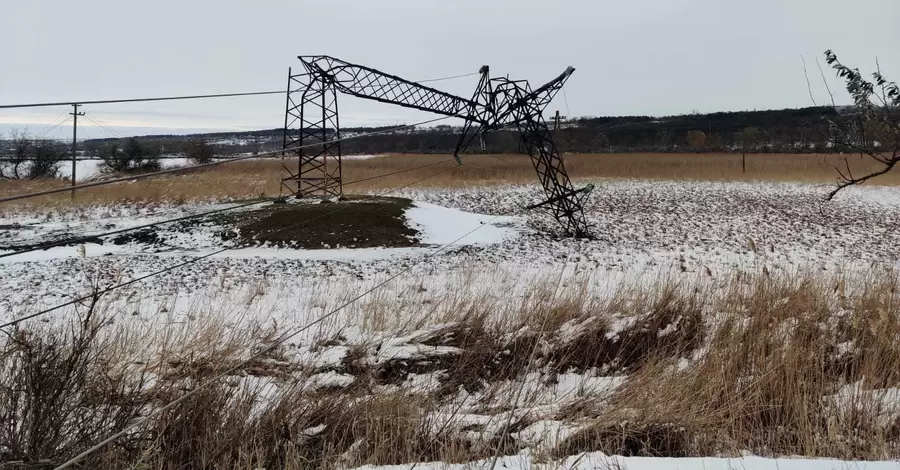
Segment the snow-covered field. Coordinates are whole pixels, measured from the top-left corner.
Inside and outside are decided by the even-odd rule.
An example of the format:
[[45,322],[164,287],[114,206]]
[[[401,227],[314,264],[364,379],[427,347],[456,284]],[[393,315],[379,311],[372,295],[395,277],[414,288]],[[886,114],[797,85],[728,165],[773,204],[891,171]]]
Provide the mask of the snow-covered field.
[[[318,318],[353,297],[391,281],[292,341],[298,362],[315,363],[323,372],[313,380],[323,386],[346,386],[357,379],[337,370],[352,345],[371,344],[374,335],[397,334],[380,340],[378,349],[369,351],[369,364],[421,357],[425,348],[430,358],[459,353],[420,338],[439,329],[460,305],[520,305],[532,298],[534,286],[549,283],[581,285],[589,297],[608,298],[624,285],[655,283],[667,279],[712,283],[737,271],[864,273],[879,267],[895,267],[900,256],[900,189],[877,187],[847,189],[833,202],[822,201],[828,188],[802,184],[635,181],[598,181],[585,211],[597,238],[579,241],[547,234],[556,228],[545,213],[523,213],[521,207],[540,200],[541,193],[535,185],[457,189],[410,188],[391,195],[411,198],[416,204],[406,212],[407,224],[419,231],[423,247],[300,250],[265,247],[233,249],[116,291],[105,300],[112,311],[121,313],[121,323],[158,331],[202,317],[230,325],[270,325],[287,330]],[[512,416],[530,416],[532,423],[512,436],[529,447],[522,454],[502,457],[495,467],[491,461],[471,463],[464,468],[651,468],[727,469],[900,468],[893,462],[858,463],[822,460],[744,458],[664,459],[610,457],[597,453],[574,455],[550,464],[534,455],[535,449],[552,446],[577,429],[553,419],[558,409],[586,399],[601,401],[624,382],[625,377],[590,371],[559,375],[550,386],[537,377],[528,380],[529,407],[488,413],[483,409],[501,406],[486,395],[461,395],[443,404],[460,432],[476,425],[483,439]],[[153,245],[134,240],[118,245],[108,242],[56,248],[0,258],[0,320],[10,319],[89,293],[93,287],[118,283],[230,246],[215,234],[223,228],[213,222],[182,228],[162,229]],[[0,246],[14,246],[126,228],[228,206],[196,204],[152,207],[125,206],[84,209],[78,213],[8,214],[0,219]],[[424,391],[441,385],[433,374],[410,374],[401,385]],[[344,340],[325,349],[305,347],[318,339],[340,335]],[[511,396],[502,384],[495,384],[493,399]],[[458,465],[420,463],[417,468],[454,468]],[[71,310],[62,309],[45,318],[64,318]],[[896,398],[896,389],[884,389],[883,395]],[[447,302],[463,292],[468,299]]]
[[[420,203],[408,213],[410,226],[424,228],[426,244],[453,244],[432,257],[433,248],[298,250],[268,248],[236,249],[203,260],[158,279],[133,287],[145,296],[195,291],[223,275],[234,287],[258,281],[263,272],[267,281],[303,284],[308,280],[371,279],[409,268],[411,277],[429,276],[444,277],[457,268],[511,272],[552,272],[565,268],[588,273],[604,285],[642,276],[720,274],[736,269],[792,271],[806,269],[837,271],[866,268],[873,263],[894,264],[900,255],[899,212],[900,190],[892,188],[850,188],[834,202],[823,202],[824,187],[782,183],[740,183],[615,181],[600,183],[587,204],[587,219],[594,225],[595,241],[550,237],[545,231],[556,229],[551,219],[544,213],[523,213],[520,208],[542,197],[536,186],[485,187],[461,190],[409,189],[396,193]],[[213,233],[222,228],[210,223],[184,230],[161,231],[161,244],[84,244],[83,256],[78,247],[60,247],[0,259],[0,287],[11,294],[0,300],[2,307],[44,300],[61,300],[54,292],[69,294],[84,288],[85,279],[115,272],[122,280],[173,264],[184,257],[201,255],[227,246]],[[0,220],[0,246],[12,246],[116,230],[228,206],[220,203],[177,206],[123,206],[83,209],[76,213],[41,214],[8,214]]]

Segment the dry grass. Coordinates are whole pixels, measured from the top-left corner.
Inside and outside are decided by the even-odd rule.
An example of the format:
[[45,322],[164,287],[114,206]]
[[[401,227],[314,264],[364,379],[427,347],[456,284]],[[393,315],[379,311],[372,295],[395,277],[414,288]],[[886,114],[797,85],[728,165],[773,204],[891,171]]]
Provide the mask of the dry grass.
[[[655,356],[656,363],[639,371],[617,395],[615,403],[593,416],[595,424],[567,442],[558,452],[567,455],[580,449],[603,448],[610,452],[628,455],[693,456],[735,452],[746,449],[759,454],[794,455],[856,459],[893,459],[900,453],[900,403],[884,404],[873,398],[870,391],[900,387],[900,307],[897,294],[898,280],[893,273],[885,277],[860,280],[853,295],[845,296],[845,280],[805,276],[775,279],[765,276],[731,284],[731,292],[718,304],[722,310],[715,325],[709,327],[711,337],[691,367],[679,371],[679,355]],[[853,384],[858,385],[840,406],[831,397]]]
[[[460,309],[456,316],[443,316],[443,326],[408,338],[409,344],[422,345],[423,356],[375,361],[385,339],[400,333],[381,330],[381,343],[351,343],[339,334],[316,344],[351,347],[338,369],[314,370],[290,361],[287,347],[247,366],[242,372],[157,417],[91,459],[88,468],[312,468],[441,460],[455,462],[513,453],[523,445],[510,436],[541,417],[516,410],[541,409],[537,393],[517,394],[527,377],[537,374],[552,381],[562,372],[628,376],[627,383],[606,399],[587,394],[552,412],[555,419],[582,425],[582,430],[550,449],[550,455],[563,456],[585,451],[603,451],[609,454],[684,456],[733,455],[746,449],[762,455],[799,455],[862,459],[900,458],[900,403],[891,410],[877,399],[879,391],[900,386],[900,279],[895,272],[880,272],[865,278],[844,279],[815,275],[783,276],[734,274],[714,294],[706,284],[681,285],[665,282],[638,288],[624,288],[608,299],[591,298],[582,285],[568,282],[566,288],[544,283],[533,286],[519,305],[498,306],[473,298],[448,300]],[[230,330],[213,318],[187,328],[165,329],[163,338],[104,321],[101,314],[68,324],[33,326],[0,341],[0,413],[6,424],[0,431],[0,461],[57,463],[167,400],[180,395],[274,337],[271,329]],[[471,396],[487,423],[454,422],[460,394]],[[322,372],[353,375],[353,386],[316,388],[309,378]],[[443,384],[429,391],[402,386],[414,374],[438,374]],[[842,406],[831,397],[854,384]]]
[[[747,154],[747,173],[742,172],[741,154],[565,154],[567,171],[574,178],[632,178],[729,181],[752,180],[820,182],[835,182],[838,173],[829,165],[841,163],[837,155]],[[30,206],[65,208],[73,205],[84,206],[121,202],[180,203],[186,201],[244,199],[275,196],[279,194],[282,172],[279,160],[253,160],[238,162],[200,171],[170,175],[132,183],[124,183],[79,191],[73,201],[68,192],[19,203],[19,207]],[[346,193],[361,193],[415,183],[438,172],[456,166],[448,155],[414,155],[402,154],[362,160],[345,160],[343,169]],[[537,182],[530,159],[523,155],[472,155],[464,158],[463,166],[416,184],[424,186],[447,187]],[[0,196],[4,196],[64,186],[62,181],[0,181]],[[870,164],[858,156],[849,156],[848,160],[855,174],[873,169]],[[900,184],[900,174],[895,172],[876,179],[874,184],[891,185]],[[354,181],[414,168],[432,163],[436,165],[350,185]]]

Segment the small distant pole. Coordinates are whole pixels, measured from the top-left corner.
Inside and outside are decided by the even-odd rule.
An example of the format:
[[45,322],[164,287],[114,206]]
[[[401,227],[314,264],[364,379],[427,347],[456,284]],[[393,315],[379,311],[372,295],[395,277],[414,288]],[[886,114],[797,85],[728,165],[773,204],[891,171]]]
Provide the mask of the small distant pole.
[[554,133],[558,132],[560,128],[560,114],[559,110],[556,110],[554,120],[555,123],[554,128]]
[[72,153],[72,164],[71,185],[73,188],[71,191],[71,198],[74,199],[75,191],[74,186],[76,185],[77,147],[77,120],[78,116],[83,116],[85,112],[78,112],[79,104],[72,104],[73,108],[73,112],[69,114],[74,117],[73,128]]

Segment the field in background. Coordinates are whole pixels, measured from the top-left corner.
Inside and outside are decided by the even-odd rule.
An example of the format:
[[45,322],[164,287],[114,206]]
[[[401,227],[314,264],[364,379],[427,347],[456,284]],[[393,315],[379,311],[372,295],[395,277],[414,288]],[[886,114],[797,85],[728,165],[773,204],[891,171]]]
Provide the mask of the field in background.
[[[829,183],[836,181],[837,173],[831,165],[844,165],[840,155],[748,154],[746,160],[746,173],[742,171],[741,154],[566,154],[564,158],[568,172],[573,179],[618,178],[730,181],[753,180]],[[280,189],[279,182],[284,174],[279,160],[247,160],[189,173],[178,173],[143,181],[138,184],[119,184],[96,188],[78,193],[74,201],[65,193],[23,202],[19,206],[83,206],[125,201],[137,201],[176,203],[201,200],[241,199],[277,196]],[[345,160],[343,165],[345,193],[351,194],[412,184],[423,187],[451,187],[513,183],[537,183],[529,156],[515,154],[464,156],[462,166],[457,167],[451,156],[398,154],[367,159]],[[68,185],[61,181],[0,181],[0,196],[4,196]],[[846,156],[852,170],[859,173],[875,168],[868,161],[857,156]],[[893,172],[876,179],[871,182],[878,185],[900,185],[900,173]],[[368,179],[394,172],[402,173],[382,178]],[[427,164],[435,164],[425,168],[414,169]],[[17,204],[8,204],[4,208],[12,208]]]

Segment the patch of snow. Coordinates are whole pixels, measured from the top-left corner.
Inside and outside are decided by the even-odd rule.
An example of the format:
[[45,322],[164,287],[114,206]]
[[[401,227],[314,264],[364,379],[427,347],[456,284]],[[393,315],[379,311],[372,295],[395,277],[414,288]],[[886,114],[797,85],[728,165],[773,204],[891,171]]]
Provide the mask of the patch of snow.
[[[778,458],[747,456],[735,458],[717,458],[711,457],[695,458],[628,457],[607,455],[601,452],[583,453],[552,462],[547,462],[537,459],[530,451],[526,450],[519,454],[500,457],[495,463],[493,459],[488,459],[472,462],[453,464],[442,462],[416,463],[415,468],[419,470],[470,470],[493,469],[518,470],[551,469],[582,470],[611,469],[636,470],[897,470],[900,465],[895,461],[849,461],[832,459]],[[409,470],[410,464],[380,466],[368,465],[357,468],[361,470]]]
[[516,433],[511,434],[512,437],[522,444],[533,449],[551,450],[556,448],[573,434],[584,428],[584,425],[575,425],[556,420],[538,420]]
[[609,324],[607,333],[605,335],[605,339],[613,339],[618,337],[620,333],[634,326],[638,319],[636,316],[626,316],[616,315]]
[[409,226],[419,232],[419,238],[421,243],[442,245],[452,243],[463,237],[466,245],[477,245],[498,243],[513,237],[517,231],[514,227],[521,226],[520,218],[507,216],[494,216],[478,214],[421,202],[417,202],[406,211],[407,222]]
[[292,362],[317,369],[335,368],[339,367],[350,350],[348,346],[332,346],[321,348],[312,348],[305,346],[300,346],[288,350],[287,354]]
[[398,360],[423,358],[439,356],[456,355],[462,352],[459,348],[448,346],[432,346],[421,344],[385,344],[377,353],[374,358],[375,364],[381,364],[391,360]]
[[842,416],[849,416],[855,413],[865,413],[874,415],[879,425],[886,428],[894,425],[900,418],[900,388],[887,388],[864,390],[862,381],[844,386],[836,393],[825,398],[834,405]]
[[[94,243],[87,243],[77,246],[67,246],[55,247],[44,250],[39,250],[17,255],[8,256],[0,259],[0,265],[9,263],[30,262],[37,262],[60,259],[67,259],[88,258],[108,255],[125,252],[125,248],[120,246],[112,245],[102,245]],[[7,250],[0,250],[0,255],[12,253],[14,251]]]
[[320,423],[319,425],[308,428],[301,431],[304,436],[311,437],[315,436],[319,434],[326,429],[326,425]]
[[[82,182],[90,180],[101,173],[103,161],[98,159],[78,159],[75,166],[76,178],[76,182]],[[72,173],[72,166],[71,162],[61,162],[58,168],[58,177],[62,179],[70,180]]]
[[307,382],[312,389],[316,389],[330,387],[344,388],[352,385],[356,378],[355,376],[347,374],[340,374],[332,371],[311,375]]

